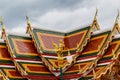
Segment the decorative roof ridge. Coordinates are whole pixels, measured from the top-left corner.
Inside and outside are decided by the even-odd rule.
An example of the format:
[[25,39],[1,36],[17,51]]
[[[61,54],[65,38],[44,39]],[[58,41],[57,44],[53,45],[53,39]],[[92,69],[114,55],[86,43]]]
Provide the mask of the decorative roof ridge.
[[63,30],[52,28],[39,27],[32,26],[32,29],[38,29],[51,31],[59,32],[63,33],[67,33],[75,31],[79,29],[86,28],[84,27],[89,27],[93,24],[88,23],[90,24],[85,24],[75,28],[75,27],[68,30]]
[[29,34],[21,33],[16,33],[8,32],[6,33],[7,37],[9,35],[14,35],[24,37],[30,37],[30,35]]
[[32,26],[32,29],[36,29],[45,30],[58,32],[64,33],[66,31],[62,31],[59,29],[51,28],[39,27]]
[[96,35],[104,32],[111,31],[111,29],[109,28],[105,28],[107,29],[102,29],[98,31],[94,31],[92,35]]
[[0,43],[5,43],[4,40],[5,39],[0,39]]

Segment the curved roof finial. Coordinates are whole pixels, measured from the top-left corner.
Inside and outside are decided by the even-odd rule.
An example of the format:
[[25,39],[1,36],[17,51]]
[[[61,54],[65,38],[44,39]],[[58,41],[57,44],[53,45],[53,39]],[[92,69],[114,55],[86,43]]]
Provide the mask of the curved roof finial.
[[96,17],[98,13],[98,9],[96,7],[95,17],[94,15],[94,20],[98,19]]
[[5,36],[5,27],[2,20],[2,16],[0,17],[0,21],[2,28],[2,33],[1,38],[4,38]]
[[92,24],[93,29],[96,30],[100,30],[100,29],[99,25],[97,21],[97,17],[96,17],[98,13],[98,9],[96,7],[96,10]]
[[30,25],[30,21],[28,16],[26,15],[27,26],[28,25]]
[[[113,34],[117,33],[118,32],[120,34],[119,21],[119,11],[118,9],[118,14],[117,14],[115,22],[112,30]],[[116,33],[116,31],[117,31],[117,32]]]
[[0,18],[0,22],[2,27],[2,31],[5,30],[5,27],[2,20],[2,15]]
[[26,13],[26,15],[27,27],[26,33],[30,33],[29,32],[31,28],[29,17],[27,15]]
[[118,24],[119,16],[119,8],[118,10],[118,14],[116,18],[115,24]]

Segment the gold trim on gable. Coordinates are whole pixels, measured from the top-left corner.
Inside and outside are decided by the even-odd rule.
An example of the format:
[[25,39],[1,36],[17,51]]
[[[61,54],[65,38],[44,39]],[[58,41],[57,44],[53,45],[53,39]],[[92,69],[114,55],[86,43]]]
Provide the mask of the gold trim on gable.
[[[10,72],[8,71],[17,71],[13,69],[3,69],[5,73],[6,73],[8,77],[13,78],[23,78],[19,76],[12,76]],[[19,73],[18,72],[18,74],[19,74]]]
[[39,73],[43,74],[41,73],[46,74],[51,74],[50,72],[46,72],[38,71],[40,72],[35,71],[31,71],[28,67],[29,66],[34,66],[32,67],[36,66],[40,67],[44,67],[45,66],[38,64],[40,65],[36,64],[32,64],[26,63],[28,64],[22,64],[23,68],[24,66],[25,71],[32,73]]
[[[117,41],[113,42],[112,41],[111,45],[114,44],[116,44],[114,51],[116,51],[118,49],[120,42],[120,41],[115,42]],[[112,52],[112,54],[104,56],[105,59],[105,57],[114,56],[114,53],[116,52]]]
[[12,38],[13,44],[17,54],[24,55],[37,55],[37,53],[32,53],[26,54],[25,52],[21,52],[18,48],[17,44],[16,46],[16,41],[29,42],[33,42],[30,40],[25,40]]
[[[80,41],[76,46],[75,48],[68,49],[71,50],[77,49],[77,45],[80,45],[82,42],[84,38],[86,33],[87,33],[87,30],[83,30],[85,31],[75,33],[68,36],[63,36],[52,34],[42,33],[38,32],[36,33],[40,42],[40,44],[44,50],[54,51],[54,49],[52,49],[46,48],[44,44],[40,35],[43,34],[41,35],[53,36],[59,38],[64,38],[62,39],[66,38],[80,34],[84,33]],[[68,50],[63,50],[66,51]],[[52,40],[51,39],[51,41],[52,41]]]
[[[0,53],[0,60],[10,60],[10,58],[4,58]],[[6,50],[6,46],[1,46],[0,44],[0,48],[5,48]]]
[[[109,34],[106,34],[104,35],[92,38],[91,37],[91,41],[97,39],[104,37],[102,38],[104,38],[101,43],[98,47],[98,49],[96,50],[88,51],[81,53],[84,54],[88,54],[93,53],[99,51],[106,39],[108,35]],[[88,42],[88,44],[89,44],[89,43]]]

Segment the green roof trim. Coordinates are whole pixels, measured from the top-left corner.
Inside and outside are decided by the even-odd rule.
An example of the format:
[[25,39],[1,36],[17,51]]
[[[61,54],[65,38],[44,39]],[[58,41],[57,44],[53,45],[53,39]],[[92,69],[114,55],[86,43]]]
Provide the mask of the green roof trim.
[[[33,75],[31,76],[37,75],[42,76],[40,75],[51,76],[55,76],[51,73],[52,74],[45,73],[41,74],[43,73],[34,73],[28,72],[26,71],[28,75]],[[35,65],[33,64],[35,64],[44,66],[42,65],[44,64],[39,63],[35,63],[23,62],[17,62],[20,67],[24,70],[25,70],[25,69],[22,64],[28,64],[26,63],[31,64]]]
[[[88,30],[87,32],[88,34],[88,32],[90,28],[90,26],[87,26],[87,27],[73,31],[67,33],[54,31],[45,30],[39,29],[35,29],[33,28],[32,32],[34,36],[34,40],[35,39],[38,46],[43,53],[51,53],[51,54],[56,52],[53,51],[43,50],[42,46],[39,44],[41,44],[36,33],[37,32],[45,33],[49,34],[53,34],[61,36],[67,36],[72,34],[75,33],[85,30]],[[77,50],[72,50],[74,52]],[[85,37],[87,35],[86,33]]]
[[31,40],[33,39],[29,37],[19,36],[13,35],[9,35],[7,36],[9,41],[10,47],[11,47],[13,52],[15,53],[13,54],[17,57],[15,58],[25,58],[36,59],[40,59],[40,57],[36,55],[35,56],[31,55],[28,56],[28,55],[17,54],[16,49],[15,51],[15,46],[13,45],[13,41],[11,39],[13,38],[26,40]]

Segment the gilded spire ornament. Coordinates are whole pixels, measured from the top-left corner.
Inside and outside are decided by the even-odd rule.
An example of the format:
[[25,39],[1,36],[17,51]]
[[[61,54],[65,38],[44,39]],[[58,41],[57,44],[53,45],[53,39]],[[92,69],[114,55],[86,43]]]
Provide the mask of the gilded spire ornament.
[[5,27],[2,20],[2,17],[0,17],[0,21],[2,28],[2,33],[1,38],[4,38],[5,36]]
[[56,43],[53,43],[54,51],[57,53],[58,59],[62,59],[63,55],[62,53],[64,49],[65,46],[63,41],[61,40],[60,39],[59,44],[58,46]]
[[119,21],[119,11],[118,9],[118,13],[116,17],[116,18],[113,29],[112,30],[112,34],[118,34],[119,33],[120,34]]
[[27,27],[26,33],[30,33],[29,32],[31,28],[29,17],[26,15]]

